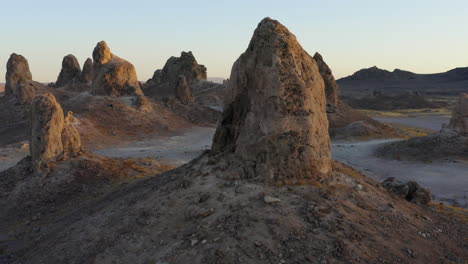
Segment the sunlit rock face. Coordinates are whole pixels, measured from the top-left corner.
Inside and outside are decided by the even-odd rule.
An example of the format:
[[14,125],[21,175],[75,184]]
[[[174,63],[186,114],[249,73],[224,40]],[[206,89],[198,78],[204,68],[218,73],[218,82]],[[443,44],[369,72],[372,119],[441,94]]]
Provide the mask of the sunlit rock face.
[[332,171],[331,160],[330,141],[328,133],[328,122],[325,110],[326,99],[323,80],[316,62],[301,46],[294,35],[284,26],[275,20],[266,17],[257,27],[247,49],[234,64],[229,80],[227,97],[224,112],[215,134],[212,149],[212,153],[232,153],[246,164],[250,164],[256,176],[260,176],[267,182],[277,184],[298,184],[314,182],[328,176]]
[[21,55],[14,53],[10,55],[10,57],[7,63],[7,70],[5,78],[6,78],[5,91],[6,96],[10,94],[15,94],[17,88],[21,82],[26,82],[32,80],[32,75],[30,71],[28,62],[26,58]]
[[93,93],[97,95],[105,95],[119,97],[117,96],[136,95],[143,95],[140,85],[137,78],[135,67],[129,62],[111,53],[111,52],[105,40],[98,43],[93,52],[94,68],[93,70],[95,75],[93,80],[92,87]]

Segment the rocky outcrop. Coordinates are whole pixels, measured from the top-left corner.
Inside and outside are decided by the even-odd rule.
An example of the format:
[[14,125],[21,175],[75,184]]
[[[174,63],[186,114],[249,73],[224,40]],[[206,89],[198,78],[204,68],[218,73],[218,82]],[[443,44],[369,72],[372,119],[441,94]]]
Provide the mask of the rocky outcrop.
[[419,184],[413,181],[410,181],[406,183],[401,183],[403,182],[396,180],[393,176],[385,180],[382,184],[387,190],[407,200],[408,201],[420,204],[428,204],[431,200],[432,196],[430,190],[426,188],[422,188]]
[[163,69],[156,70],[152,78],[147,81],[144,89],[145,93],[153,97],[168,97],[176,95],[176,89],[178,86],[180,76],[185,76],[186,81],[189,86],[195,82],[207,79],[207,70],[205,66],[198,63],[191,51],[187,52],[182,52],[180,57],[171,57],[166,63]]
[[[327,108],[332,108],[332,106],[335,106],[338,104],[338,91],[339,89],[335,79],[330,68],[329,67],[325,62],[322,57],[319,53],[315,53],[314,58],[317,63],[320,73],[324,81],[325,85],[325,92],[327,101]],[[330,112],[330,110],[327,111]]]
[[79,82],[82,73],[81,70],[79,63],[77,59],[74,55],[70,54],[63,58],[62,64],[62,68],[55,84],[57,87],[61,87],[74,82]]
[[186,104],[193,102],[193,99],[192,92],[184,75],[180,75],[182,76],[179,76],[179,80],[176,87],[175,93],[176,97],[181,103]]
[[212,152],[232,153],[244,163],[249,165],[253,175],[262,177],[267,183],[282,184],[310,183],[328,176],[332,171],[331,161],[330,142],[328,134],[328,122],[325,110],[326,101],[323,82],[316,62],[300,45],[293,34],[284,26],[274,19],[266,18],[258,25],[247,49],[234,64],[229,81],[227,104],[213,140]]
[[86,84],[91,84],[93,80],[94,76],[94,71],[93,62],[91,58],[87,58],[83,66],[83,68],[81,76],[81,81]]
[[468,134],[468,94],[460,94],[459,98],[458,99],[452,112],[452,116],[450,120],[448,127],[449,128],[453,129],[459,132]]
[[111,52],[106,42],[102,41],[98,43],[93,52],[95,78],[93,79],[92,88],[94,94],[99,95],[105,95],[119,97],[117,96],[136,95],[143,95],[137,76],[135,68],[131,63],[111,53]]
[[73,124],[77,122],[70,113],[64,119],[64,114],[60,105],[52,94],[47,93],[36,97],[33,102],[31,120],[31,135],[30,150],[32,165],[34,171],[41,172],[47,171],[56,161],[70,158],[79,155],[81,151],[81,143],[79,135]]
[[7,63],[6,81],[5,88],[5,95],[15,94],[20,82],[26,82],[32,80],[32,75],[30,71],[28,62],[26,58],[20,55],[13,53],[10,57]]

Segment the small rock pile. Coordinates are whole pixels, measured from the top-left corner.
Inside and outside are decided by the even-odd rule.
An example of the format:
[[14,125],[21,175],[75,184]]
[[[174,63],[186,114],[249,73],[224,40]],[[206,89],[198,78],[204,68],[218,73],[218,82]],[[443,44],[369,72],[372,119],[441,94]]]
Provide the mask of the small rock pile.
[[421,204],[427,204],[431,201],[432,195],[431,197],[431,192],[429,189],[421,187],[417,182],[411,181],[404,183],[395,179],[394,177],[388,177],[382,184],[387,190],[411,202]]

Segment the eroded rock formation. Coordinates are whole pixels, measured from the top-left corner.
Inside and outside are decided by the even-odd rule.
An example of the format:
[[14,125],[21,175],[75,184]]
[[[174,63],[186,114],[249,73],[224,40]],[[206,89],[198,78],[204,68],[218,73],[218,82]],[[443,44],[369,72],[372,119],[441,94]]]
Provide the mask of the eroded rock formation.
[[7,95],[12,94],[16,94],[16,90],[20,82],[26,82],[32,80],[32,75],[30,71],[28,62],[26,58],[21,55],[13,53],[10,57],[7,63],[6,81],[5,88],[5,94]]
[[86,84],[91,84],[93,80],[93,73],[94,71],[93,62],[91,58],[87,58],[83,66],[83,68],[81,76],[81,81]]
[[315,53],[314,58],[317,63],[320,73],[324,81],[325,85],[325,92],[327,100],[327,104],[334,106],[338,105],[338,86],[330,68],[329,67],[325,62],[322,57],[319,53]]
[[163,69],[156,70],[152,78],[147,81],[145,85],[145,94],[149,94],[153,97],[167,97],[176,95],[176,89],[178,86],[180,75],[185,76],[186,81],[189,86],[196,81],[207,80],[207,70],[205,66],[198,63],[191,51],[187,52],[182,52],[180,57],[171,57],[166,63]]
[[61,87],[73,82],[80,81],[81,73],[81,69],[79,63],[77,59],[74,55],[70,54],[63,58],[62,64],[62,68],[60,72],[57,80],[55,84],[57,87]]
[[60,105],[52,94],[47,93],[38,96],[34,99],[32,107],[31,124],[31,136],[30,149],[32,166],[35,171],[43,171],[48,169],[55,162],[77,156],[81,151],[81,143],[79,134],[74,127],[75,120],[70,112],[66,118]]
[[468,94],[461,94],[458,99],[452,112],[452,116],[449,123],[448,127],[463,133],[468,133]]
[[111,53],[111,52],[105,41],[100,41],[93,51],[94,69],[95,76],[93,80],[92,87],[93,93],[99,95],[119,96],[132,95],[143,95],[137,77],[135,67],[129,62]]
[[216,131],[212,147],[213,152],[233,153],[247,164],[255,171],[255,175],[263,177],[266,182],[278,184],[296,184],[317,181],[329,175],[332,169],[331,162],[330,142],[328,134],[328,122],[325,110],[326,101],[323,82],[316,62],[300,45],[293,34],[284,26],[274,19],[266,18],[258,25],[247,49],[234,64],[229,81],[229,92],[222,119]]
[[184,75],[180,75],[179,78],[176,88],[175,93],[176,97],[181,103],[186,104],[193,102],[193,98],[192,93],[185,76]]

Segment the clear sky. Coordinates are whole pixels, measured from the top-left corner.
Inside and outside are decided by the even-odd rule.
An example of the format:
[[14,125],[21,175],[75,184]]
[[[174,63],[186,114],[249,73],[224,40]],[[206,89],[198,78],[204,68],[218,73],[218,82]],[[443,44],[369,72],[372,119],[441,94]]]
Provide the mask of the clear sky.
[[208,77],[228,77],[233,63],[246,48],[256,26],[262,18],[269,16],[280,21],[296,35],[302,45],[312,56],[318,50],[332,69],[336,77],[343,77],[363,68],[374,66],[390,70],[397,68],[423,73],[441,72],[457,67],[468,66],[468,0],[462,0],[329,0],[201,0],[193,1],[171,0],[157,1],[81,0],[77,1],[27,0],[0,0],[1,11],[0,20],[0,75],[4,76],[9,55],[14,52],[24,55],[29,61],[33,77],[37,81],[55,81],[60,70],[62,58],[69,53],[74,54],[81,64],[90,56],[95,45],[99,40],[106,40],[113,53],[133,63],[136,67],[140,81],[148,79],[156,69],[161,68],[170,56],[179,56],[181,51],[192,50],[199,63],[208,67]]

